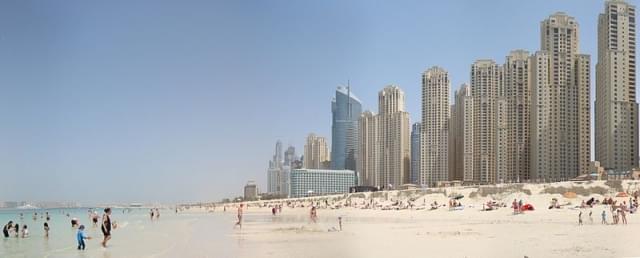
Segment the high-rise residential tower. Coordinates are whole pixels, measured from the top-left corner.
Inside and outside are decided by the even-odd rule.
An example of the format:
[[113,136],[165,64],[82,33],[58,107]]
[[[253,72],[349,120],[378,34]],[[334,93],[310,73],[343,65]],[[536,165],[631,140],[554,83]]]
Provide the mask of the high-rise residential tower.
[[308,169],[327,169],[329,164],[330,157],[328,149],[327,142],[325,138],[312,133],[307,136],[305,147],[304,145],[304,167]]
[[420,167],[421,139],[421,123],[415,123],[412,125],[411,136],[411,160],[410,179],[410,183],[415,184],[419,184],[420,172]]
[[530,179],[529,162],[529,141],[530,137],[529,133],[530,121],[530,81],[529,52],[524,50],[514,50],[506,57],[506,61],[503,66],[504,78],[499,94],[504,106],[504,112],[497,112],[503,115],[505,124],[504,129],[504,139],[503,152],[505,156],[505,164],[502,168],[498,168],[499,179],[512,182],[518,182]]
[[492,60],[477,60],[471,67],[471,94],[473,97],[473,165],[473,181],[496,183],[498,145],[497,136],[497,104],[499,89],[502,79],[502,68]]
[[356,169],[356,154],[358,135],[358,121],[361,111],[361,102],[351,91],[349,86],[337,88],[335,97],[332,101],[332,125],[331,168],[337,170],[347,169],[352,170]]
[[531,140],[530,158],[531,178],[537,180],[556,181],[567,180],[588,172],[590,157],[590,110],[589,97],[590,77],[589,73],[590,61],[589,55],[579,54],[579,27],[576,20],[564,13],[560,12],[550,16],[541,23],[541,50],[535,53],[530,59],[531,75]]
[[620,0],[610,0],[605,2],[605,12],[599,15],[598,24],[598,61],[596,67],[595,133],[595,159],[600,162],[606,170],[627,171],[638,166],[638,104],[636,100],[636,37],[635,6]]
[[357,170],[359,174],[359,185],[372,186],[382,186],[382,181],[381,176],[378,172],[380,161],[379,129],[378,116],[369,111],[363,111],[360,117],[358,127],[359,131],[358,136],[359,136],[358,145]]
[[409,182],[410,164],[410,132],[409,115],[405,110],[405,103],[404,92],[397,86],[389,85],[379,92],[379,113],[375,115],[367,110],[360,116],[360,131],[358,151],[359,155],[358,168],[363,180],[362,184],[367,185],[395,189]]
[[454,95],[454,104],[451,111],[450,130],[450,152],[449,161],[450,179],[454,180],[473,181],[473,100],[471,96],[471,89],[469,85],[463,83]]
[[422,74],[422,126],[421,131],[422,135],[421,140],[421,168],[420,184],[432,186],[441,181],[445,181],[449,180],[449,166],[448,162],[449,151],[448,147],[449,143],[449,125],[450,107],[449,103],[450,91],[450,81],[447,71],[439,67],[431,67]]

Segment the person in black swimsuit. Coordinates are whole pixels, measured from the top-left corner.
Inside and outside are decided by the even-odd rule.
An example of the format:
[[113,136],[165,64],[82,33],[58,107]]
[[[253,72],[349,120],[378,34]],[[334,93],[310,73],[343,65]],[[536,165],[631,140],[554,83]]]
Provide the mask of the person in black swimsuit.
[[111,208],[105,208],[104,211],[103,219],[101,229],[104,236],[104,238],[102,242],[102,247],[106,247],[108,240],[110,240],[111,236],[111,231],[112,225],[110,216],[111,214]]
[[6,224],[3,228],[3,234],[5,238],[6,238],[10,237],[9,230],[11,230],[11,229],[13,225],[13,221],[9,221],[8,224]]

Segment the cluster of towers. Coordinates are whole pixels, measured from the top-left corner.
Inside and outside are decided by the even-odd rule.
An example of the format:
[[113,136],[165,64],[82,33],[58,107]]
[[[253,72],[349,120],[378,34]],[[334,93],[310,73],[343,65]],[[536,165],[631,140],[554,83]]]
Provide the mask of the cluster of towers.
[[[487,59],[476,60],[470,67],[469,84],[463,84],[453,94],[454,103],[450,104],[451,84],[449,73],[436,65],[422,73],[422,122],[411,125],[405,107],[405,94],[398,86],[389,85],[378,93],[378,112],[362,111],[360,100],[354,96],[349,87],[339,87],[332,102],[332,127],[331,152],[325,138],[310,133],[305,145],[304,168],[312,168],[357,171],[359,185],[393,188],[409,183],[431,186],[447,181],[459,181],[482,184],[488,183],[568,180],[589,172],[591,159],[591,104],[590,99],[591,77],[591,57],[580,52],[580,27],[577,20],[565,13],[559,12],[551,15],[540,23],[540,47],[538,51],[514,50],[508,53],[503,64]],[[606,170],[627,171],[638,167],[638,106],[635,96],[636,85],[635,6],[620,0],[605,1],[605,9],[598,19],[598,52],[596,68],[595,125],[595,158]]]

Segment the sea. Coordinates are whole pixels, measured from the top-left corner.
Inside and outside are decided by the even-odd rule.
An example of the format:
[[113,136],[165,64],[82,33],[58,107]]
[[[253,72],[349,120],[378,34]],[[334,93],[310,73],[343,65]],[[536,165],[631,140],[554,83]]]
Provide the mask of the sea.
[[[11,209],[0,210],[0,223],[3,227],[10,220],[21,225],[27,225],[30,233],[26,238],[15,237],[5,238],[0,235],[0,257],[43,257],[47,258],[62,257],[103,257],[108,258],[131,257],[235,257],[243,243],[233,236],[233,226],[235,218],[233,212],[223,212],[219,211],[208,213],[200,212],[196,213],[182,212],[176,213],[174,209],[160,209],[160,219],[150,220],[150,212],[148,208],[120,209],[112,209],[112,221],[119,225],[112,232],[112,238],[106,249],[101,246],[102,234],[99,225],[94,228],[89,216],[90,207],[76,209],[43,209],[23,210]],[[71,218],[76,218],[86,227],[85,231],[92,239],[86,241],[86,249],[82,251],[77,250],[76,229],[71,226]],[[46,211],[50,214],[49,228],[49,236],[45,238],[44,224]],[[100,218],[102,217],[103,209],[95,208]],[[19,213],[23,213],[22,220]],[[38,214],[34,220],[34,213]]]

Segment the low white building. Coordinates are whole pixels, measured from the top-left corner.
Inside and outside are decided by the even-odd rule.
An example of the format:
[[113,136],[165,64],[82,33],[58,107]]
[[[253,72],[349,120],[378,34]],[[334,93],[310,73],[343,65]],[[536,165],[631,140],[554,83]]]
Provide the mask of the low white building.
[[295,169],[290,172],[289,178],[290,184],[290,197],[295,198],[322,195],[333,194],[348,193],[350,187],[355,186],[356,178],[355,172],[351,170],[338,170],[316,169]]

